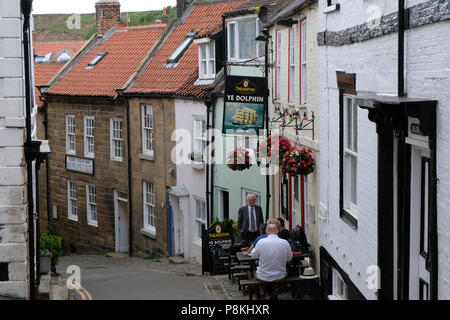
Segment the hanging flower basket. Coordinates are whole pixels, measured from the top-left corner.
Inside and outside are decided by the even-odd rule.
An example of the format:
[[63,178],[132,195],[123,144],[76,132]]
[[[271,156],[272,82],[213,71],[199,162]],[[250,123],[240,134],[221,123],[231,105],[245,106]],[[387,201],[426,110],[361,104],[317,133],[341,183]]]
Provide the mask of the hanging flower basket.
[[246,149],[242,148],[238,148],[227,154],[227,166],[234,171],[242,171],[250,168],[251,166],[249,153]]
[[293,145],[286,153],[282,161],[281,168],[282,171],[292,176],[303,175],[305,176],[311,174],[314,170],[314,161],[311,148],[307,148],[309,149],[304,148],[301,150]]
[[[261,142],[259,147],[260,157],[264,157],[271,158],[271,160],[275,162],[279,162],[280,167],[283,159],[287,151],[292,147],[289,139],[282,137],[277,136],[279,135],[272,135],[265,141]],[[272,155],[272,151],[275,153]]]

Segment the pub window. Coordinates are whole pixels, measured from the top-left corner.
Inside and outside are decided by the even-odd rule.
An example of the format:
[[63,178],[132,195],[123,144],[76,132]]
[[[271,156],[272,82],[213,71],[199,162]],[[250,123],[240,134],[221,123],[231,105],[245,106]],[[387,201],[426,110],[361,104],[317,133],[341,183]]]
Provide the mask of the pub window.
[[89,225],[97,227],[98,226],[97,205],[97,196],[96,187],[95,185],[87,184],[86,187],[86,193],[87,213],[87,217],[88,223]]
[[196,216],[195,220],[197,233],[197,238],[200,239],[202,238],[202,225],[205,225],[206,228],[206,206],[204,201],[196,199]]
[[66,153],[69,154],[74,155],[76,154],[75,145],[75,128],[76,130],[75,123],[75,116],[71,115],[67,115],[66,118]]
[[122,120],[118,119],[111,119],[110,126],[110,138],[111,156],[111,160],[116,161],[120,161],[120,163],[123,159],[123,148],[122,125]]
[[155,194],[154,185],[152,182],[144,181],[143,184],[143,198],[144,208],[143,213],[144,229],[148,231],[153,234],[156,234],[155,211]]
[[258,58],[264,54],[263,45],[254,40],[261,34],[261,21],[257,18],[252,18],[250,19],[245,19],[232,21],[227,23],[228,37],[228,59],[238,61]]
[[85,153],[85,157],[94,158],[94,118],[92,117],[86,117],[84,121],[85,130],[84,131],[84,137]]
[[306,20],[303,20],[300,25],[300,29],[301,39],[300,43],[301,61],[300,68],[301,66],[300,75],[300,102],[303,106],[307,101],[306,96],[307,98],[307,63],[306,36],[307,28],[306,24]]
[[153,127],[153,110],[151,105],[143,105],[142,108],[142,147],[143,153],[152,157],[154,156],[154,147],[153,142],[154,144]]
[[78,217],[77,196],[77,186],[76,182],[70,181],[69,180],[67,184],[68,200],[68,217],[69,219],[74,221],[78,221]]
[[357,106],[351,96],[344,96],[343,132],[344,136],[343,161],[343,180],[344,210],[355,219],[358,219],[357,194],[357,184],[358,162],[357,135],[358,137],[357,126]]
[[294,103],[295,92],[294,87],[295,89],[295,48],[294,44],[295,30],[293,25],[289,30],[289,80],[288,78],[289,83],[289,87],[288,102],[292,103],[293,101]]

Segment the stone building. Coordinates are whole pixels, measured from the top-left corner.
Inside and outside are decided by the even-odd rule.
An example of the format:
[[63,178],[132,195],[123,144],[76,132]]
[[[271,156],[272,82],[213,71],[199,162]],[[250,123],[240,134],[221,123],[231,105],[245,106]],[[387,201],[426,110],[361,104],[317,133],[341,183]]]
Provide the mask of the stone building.
[[450,37],[448,32],[450,25],[450,5],[448,1],[379,1],[357,3],[353,1],[320,1],[318,9],[319,19],[318,39],[320,59],[319,101],[320,109],[320,200],[321,204],[320,215],[325,218],[320,222],[321,262],[321,280],[325,298],[336,299],[428,300],[449,299],[450,292],[448,199],[450,190],[448,184],[449,130],[448,126],[449,86]]
[[[221,31],[221,14],[240,3],[233,1],[213,1],[206,3],[199,2],[191,4],[187,1],[178,8],[183,10],[181,14],[154,55],[145,62],[145,67],[138,73],[124,93],[129,102],[132,123],[131,134],[134,138],[131,145],[133,199],[133,225],[137,231],[135,247],[141,251],[149,248],[153,251],[169,255],[181,255],[187,261],[201,262],[201,226],[208,223],[206,216],[206,167],[202,155],[207,142],[207,99],[202,90],[215,79],[215,69],[219,70],[222,53],[219,46],[214,47],[214,42],[197,39],[201,35],[208,35],[210,30]],[[184,139],[183,146],[185,150],[175,149],[176,144],[180,145],[180,139]],[[202,63],[205,59],[208,51],[208,71]],[[182,153],[178,162],[173,155]]]
[[126,103],[119,96],[116,90],[122,89],[144,59],[159,41],[166,25],[153,25],[137,27],[120,27],[120,4],[116,1],[97,1],[96,6],[98,31],[83,48],[51,81],[46,88],[40,88],[45,97],[45,115],[48,121],[47,133],[53,152],[49,159],[48,177],[49,183],[48,197],[50,221],[63,239],[65,249],[72,252],[89,251],[104,252],[108,251],[129,252],[132,245],[130,237],[134,231],[130,222],[131,199],[130,194],[130,122],[131,117]]

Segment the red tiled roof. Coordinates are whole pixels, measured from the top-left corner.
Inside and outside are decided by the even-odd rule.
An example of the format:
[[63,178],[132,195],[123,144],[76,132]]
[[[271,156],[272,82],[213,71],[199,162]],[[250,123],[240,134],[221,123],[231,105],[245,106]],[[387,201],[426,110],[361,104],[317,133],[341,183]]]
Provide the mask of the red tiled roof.
[[[34,65],[35,86],[42,86],[46,85],[57,73],[64,65],[64,63],[38,63]],[[43,102],[39,100],[40,94],[39,90],[35,87],[35,96],[36,104],[39,108],[43,106]]]
[[33,42],[33,48],[36,54],[40,56],[43,56],[49,53],[53,53],[51,61],[55,62],[58,54],[64,49],[73,57],[81,48],[85,42],[83,41],[77,41],[73,42]]
[[198,45],[193,43],[189,47],[180,59],[178,65],[174,68],[165,68],[164,66],[170,56],[185,38],[188,33],[195,30],[202,32],[222,23],[222,14],[245,2],[243,1],[236,1],[234,2],[226,2],[211,4],[201,4],[195,5],[193,9],[181,25],[174,27],[169,36],[145,69],[137,78],[133,85],[125,92],[130,93],[145,93],[168,94],[174,94],[186,96],[202,96],[202,89],[206,86],[194,86],[194,82],[198,79]]
[[[115,90],[123,87],[137,67],[142,61],[158,39],[166,25],[164,24],[142,26],[138,28],[134,27],[118,27],[109,38],[103,42],[100,38],[99,43],[90,48],[81,60],[75,65],[51,88],[46,93],[52,95],[88,96],[107,97],[115,98],[118,94]],[[109,53],[95,66],[91,69],[84,68],[101,52]]]

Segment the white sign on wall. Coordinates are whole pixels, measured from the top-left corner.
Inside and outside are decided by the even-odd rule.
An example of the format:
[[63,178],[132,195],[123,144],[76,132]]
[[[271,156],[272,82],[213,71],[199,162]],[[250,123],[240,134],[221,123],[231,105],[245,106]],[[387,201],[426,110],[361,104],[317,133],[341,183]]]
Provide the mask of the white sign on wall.
[[72,171],[86,174],[90,175],[94,175],[94,160],[92,159],[82,158],[71,156],[66,156],[66,168],[68,171]]

